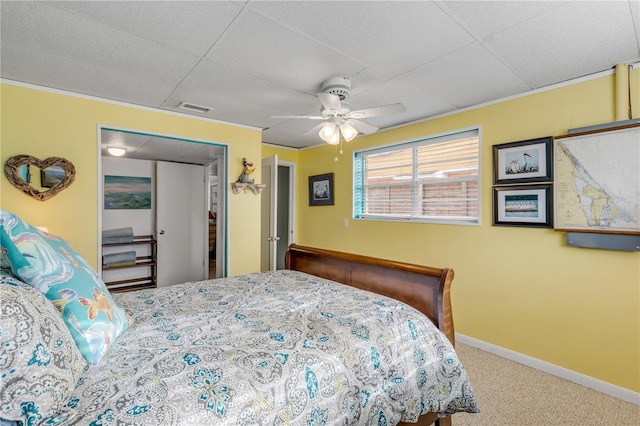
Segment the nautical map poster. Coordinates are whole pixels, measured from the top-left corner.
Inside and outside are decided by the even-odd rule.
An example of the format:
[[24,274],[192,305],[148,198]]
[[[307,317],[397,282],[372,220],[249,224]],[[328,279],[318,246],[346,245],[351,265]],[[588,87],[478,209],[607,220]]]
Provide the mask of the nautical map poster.
[[556,138],[554,142],[555,174],[554,186],[555,202],[555,229],[576,231],[631,234],[640,234],[640,126],[619,130]]

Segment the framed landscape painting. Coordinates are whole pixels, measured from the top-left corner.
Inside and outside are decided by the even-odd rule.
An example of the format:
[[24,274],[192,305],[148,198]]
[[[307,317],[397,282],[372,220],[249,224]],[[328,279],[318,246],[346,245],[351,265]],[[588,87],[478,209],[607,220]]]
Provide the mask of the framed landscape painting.
[[104,209],[151,209],[151,177],[140,177],[118,176],[104,175]]

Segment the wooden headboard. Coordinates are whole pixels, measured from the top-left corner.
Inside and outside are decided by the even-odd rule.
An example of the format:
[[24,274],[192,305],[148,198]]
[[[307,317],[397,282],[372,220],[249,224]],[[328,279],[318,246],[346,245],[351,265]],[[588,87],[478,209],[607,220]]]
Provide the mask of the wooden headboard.
[[431,320],[447,337],[455,346],[454,329],[450,298],[450,288],[454,275],[452,269],[430,267],[335,251],[302,246],[291,244],[286,255],[286,268],[303,272],[397,299],[412,306],[428,316]]

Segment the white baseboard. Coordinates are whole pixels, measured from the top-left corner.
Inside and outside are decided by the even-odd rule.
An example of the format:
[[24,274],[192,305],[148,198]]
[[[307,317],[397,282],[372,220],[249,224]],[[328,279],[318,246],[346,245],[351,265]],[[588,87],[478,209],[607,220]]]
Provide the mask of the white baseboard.
[[457,333],[455,333],[455,337],[456,341],[485,351],[501,357],[567,380],[633,404],[640,405],[640,393],[570,370],[499,346]]

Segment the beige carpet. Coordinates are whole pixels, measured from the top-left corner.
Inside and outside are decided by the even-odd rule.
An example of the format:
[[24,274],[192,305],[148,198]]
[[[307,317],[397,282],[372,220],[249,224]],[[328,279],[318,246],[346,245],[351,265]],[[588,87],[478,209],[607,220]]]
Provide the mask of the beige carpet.
[[481,412],[477,414],[460,413],[453,416],[453,426],[523,426],[527,425],[580,426],[596,425],[601,426],[640,426],[640,406],[629,403],[557,377],[469,346],[457,342],[456,349],[469,375]]

